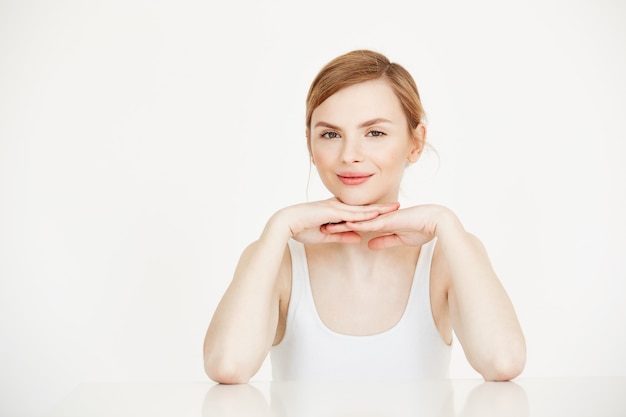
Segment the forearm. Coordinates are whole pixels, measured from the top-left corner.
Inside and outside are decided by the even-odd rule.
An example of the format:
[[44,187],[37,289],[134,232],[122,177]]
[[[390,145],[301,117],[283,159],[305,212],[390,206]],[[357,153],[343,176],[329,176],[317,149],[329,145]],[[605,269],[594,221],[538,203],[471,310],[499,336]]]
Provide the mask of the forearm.
[[454,329],[472,366],[487,379],[510,379],[518,375],[524,367],[525,359],[525,343],[523,334],[510,299],[493,269],[483,246],[475,237],[467,233],[454,215],[446,214],[437,232],[440,244],[450,272],[449,306]]
[[205,369],[209,377],[219,382],[230,383],[247,382],[258,370],[270,349],[276,330],[279,304],[278,277],[287,241],[290,236],[287,228],[282,227],[279,222],[270,219],[260,238],[246,249],[242,255],[237,267],[232,281],[219,304],[214,314],[205,338],[204,351]]

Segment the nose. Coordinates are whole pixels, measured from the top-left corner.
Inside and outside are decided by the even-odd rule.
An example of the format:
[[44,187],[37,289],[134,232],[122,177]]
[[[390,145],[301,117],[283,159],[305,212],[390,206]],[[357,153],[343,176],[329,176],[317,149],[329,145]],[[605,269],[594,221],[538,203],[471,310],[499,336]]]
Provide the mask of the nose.
[[340,158],[342,162],[346,163],[350,163],[359,162],[363,161],[363,153],[362,144],[359,138],[351,137],[347,137],[343,140]]

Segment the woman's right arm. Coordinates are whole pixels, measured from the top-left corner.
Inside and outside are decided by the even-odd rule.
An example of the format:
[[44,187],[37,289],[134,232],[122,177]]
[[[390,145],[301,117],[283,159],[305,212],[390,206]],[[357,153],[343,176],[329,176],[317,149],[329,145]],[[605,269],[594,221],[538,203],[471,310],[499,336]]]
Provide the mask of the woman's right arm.
[[279,211],[271,217],[259,239],[247,247],[240,258],[232,281],[218,305],[206,334],[204,345],[204,364],[207,375],[215,381],[228,384],[245,383],[258,371],[269,351],[276,335],[279,314],[281,277],[291,278],[290,261],[287,250],[287,242],[292,237],[304,243],[345,242],[358,242],[361,236],[353,232],[331,234],[320,231],[322,225],[333,222],[368,220],[399,208],[397,203],[363,206],[348,206],[335,199],[291,206]]
[[260,238],[245,249],[241,256],[232,281],[218,305],[206,334],[204,345],[204,365],[207,375],[216,382],[229,384],[238,383],[246,383],[258,371],[271,347],[276,331],[278,321],[279,295],[279,272],[289,264],[286,254],[286,244],[291,235],[289,228],[281,224],[279,216],[273,216],[266,226]]

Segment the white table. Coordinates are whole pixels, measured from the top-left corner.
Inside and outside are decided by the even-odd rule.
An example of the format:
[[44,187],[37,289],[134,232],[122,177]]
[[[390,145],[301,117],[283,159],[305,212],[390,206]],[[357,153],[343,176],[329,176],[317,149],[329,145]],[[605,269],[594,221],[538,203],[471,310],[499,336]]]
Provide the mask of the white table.
[[133,416],[216,417],[284,416],[295,417],[392,417],[413,416],[436,417],[469,416],[544,417],[574,416],[597,417],[605,416],[626,417],[626,377],[589,377],[585,378],[520,378],[512,382],[495,383],[474,379],[454,379],[445,381],[357,383],[258,382],[241,385],[218,385],[211,382],[183,383],[83,383],[45,417]]

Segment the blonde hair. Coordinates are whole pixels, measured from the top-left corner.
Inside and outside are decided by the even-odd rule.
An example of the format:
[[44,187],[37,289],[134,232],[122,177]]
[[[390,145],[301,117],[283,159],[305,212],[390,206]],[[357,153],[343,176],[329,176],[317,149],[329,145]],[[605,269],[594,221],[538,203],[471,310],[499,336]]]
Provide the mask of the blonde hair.
[[382,78],[387,81],[400,101],[412,134],[418,126],[426,117],[415,81],[408,71],[399,64],[390,62],[388,58],[381,54],[370,50],[354,50],[332,60],[322,68],[310,86],[306,101],[306,111],[307,145],[310,153],[311,149],[309,132],[313,111],[328,98],[340,90],[358,83]]

